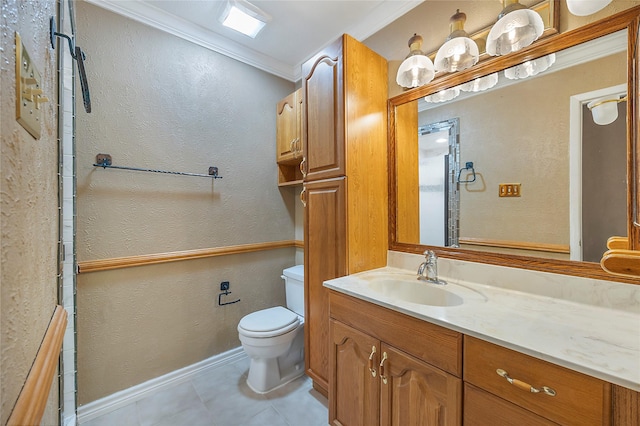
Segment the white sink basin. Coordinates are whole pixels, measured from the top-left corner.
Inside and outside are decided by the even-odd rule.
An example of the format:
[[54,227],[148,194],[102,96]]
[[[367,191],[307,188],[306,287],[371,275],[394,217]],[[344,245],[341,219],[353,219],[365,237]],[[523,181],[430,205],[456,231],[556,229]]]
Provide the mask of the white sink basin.
[[412,303],[434,306],[443,306],[447,307],[460,305],[465,301],[462,297],[449,291],[444,287],[440,286],[413,278],[412,280],[388,278],[389,277],[381,277],[368,280],[370,290],[392,299],[396,299]]

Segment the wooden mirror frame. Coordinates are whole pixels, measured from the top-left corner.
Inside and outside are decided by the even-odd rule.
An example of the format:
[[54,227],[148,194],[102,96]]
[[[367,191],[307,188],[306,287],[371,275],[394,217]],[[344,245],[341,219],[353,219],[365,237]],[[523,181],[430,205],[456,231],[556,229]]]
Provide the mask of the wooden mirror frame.
[[604,271],[598,263],[540,258],[518,255],[484,252],[458,248],[430,246],[397,242],[396,238],[397,232],[397,208],[396,119],[396,107],[431,94],[516,65],[520,63],[566,49],[621,30],[626,30],[628,43],[627,52],[627,91],[628,95],[627,108],[627,210],[629,249],[640,250],[640,194],[638,194],[640,174],[640,125],[638,100],[640,96],[640,59],[637,54],[640,47],[638,38],[640,21],[640,5],[576,29],[541,40],[526,48],[508,55],[492,58],[478,64],[468,70],[443,76],[427,85],[412,89],[388,100],[389,137],[389,250],[420,254],[427,250],[434,250],[438,256],[460,260],[540,271],[597,279],[640,284],[640,277],[631,277],[615,276]]

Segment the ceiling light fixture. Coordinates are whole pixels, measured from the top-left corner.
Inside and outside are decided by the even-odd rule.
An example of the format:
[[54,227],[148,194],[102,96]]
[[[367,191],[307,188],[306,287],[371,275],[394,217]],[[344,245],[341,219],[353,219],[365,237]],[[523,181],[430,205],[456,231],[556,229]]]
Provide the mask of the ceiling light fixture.
[[420,35],[415,34],[409,39],[408,44],[410,48],[410,53],[402,63],[398,70],[396,80],[397,84],[406,88],[412,88],[421,86],[430,82],[435,77],[435,69],[432,61],[420,50],[422,45],[423,39]]
[[613,0],[567,0],[567,6],[570,13],[577,16],[587,16],[597,12],[601,10],[609,4]]
[[476,64],[479,58],[479,50],[475,41],[468,37],[464,29],[464,24],[466,20],[466,15],[458,10],[450,19],[450,34],[445,42],[437,52],[435,59],[435,67],[436,71],[456,72],[464,70]]
[[220,18],[220,22],[227,27],[253,38],[257,35],[271,18],[269,15],[254,5],[245,0],[228,0],[227,4],[223,13]]
[[521,49],[531,44],[542,35],[544,28],[544,24],[541,17],[538,13],[523,6],[516,0],[503,0],[503,4],[504,8],[498,17],[498,21],[491,29],[487,38],[486,52],[490,55],[495,56],[504,55]]
[[617,104],[624,101],[627,101],[627,95],[620,99],[619,95],[614,97],[602,98],[592,101],[587,104],[587,107],[591,110],[594,122],[599,125],[608,125],[615,121],[618,117],[618,109]]

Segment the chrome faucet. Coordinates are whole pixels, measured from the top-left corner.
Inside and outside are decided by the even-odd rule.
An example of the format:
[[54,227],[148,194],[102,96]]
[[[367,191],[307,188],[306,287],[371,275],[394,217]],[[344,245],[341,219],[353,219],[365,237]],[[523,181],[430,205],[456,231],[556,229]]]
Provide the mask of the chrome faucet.
[[430,250],[424,251],[424,254],[426,259],[425,262],[421,263],[418,269],[417,276],[418,274],[418,280],[420,280],[435,284],[446,285],[446,282],[438,279],[437,266],[437,256],[434,251]]

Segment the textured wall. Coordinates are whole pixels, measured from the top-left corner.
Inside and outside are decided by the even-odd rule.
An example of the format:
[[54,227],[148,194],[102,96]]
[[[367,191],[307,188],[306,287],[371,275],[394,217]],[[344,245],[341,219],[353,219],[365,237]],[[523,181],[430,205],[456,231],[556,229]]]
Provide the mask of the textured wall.
[[[87,53],[86,65],[92,98],[93,112],[85,115],[78,96],[77,141],[77,261],[291,239],[295,238],[295,191],[278,189],[275,156],[275,102],[294,90],[293,84],[183,40],[83,2],[76,3],[78,42]],[[80,405],[239,346],[236,325],[243,314],[285,302],[281,269],[295,264],[294,248],[78,275],[78,393]],[[166,170],[206,173],[209,166],[219,166],[220,180],[92,168],[96,153],[111,153],[115,164]],[[217,307],[219,282],[230,279],[232,296],[242,298],[239,304]]]
[[[0,315],[1,319],[0,356],[0,423],[5,424],[19,394],[49,323],[57,301],[58,181],[58,159],[56,105],[56,63],[48,39],[49,17],[56,14],[55,0],[28,1],[2,0],[2,23],[1,46],[2,60],[0,64],[1,102],[1,140],[0,163],[2,177],[0,191],[1,262],[0,271]],[[51,101],[44,105],[42,136],[36,141],[15,119],[15,31],[19,32],[25,46],[41,75],[43,92]],[[57,424],[57,383],[54,382],[43,424]]]

